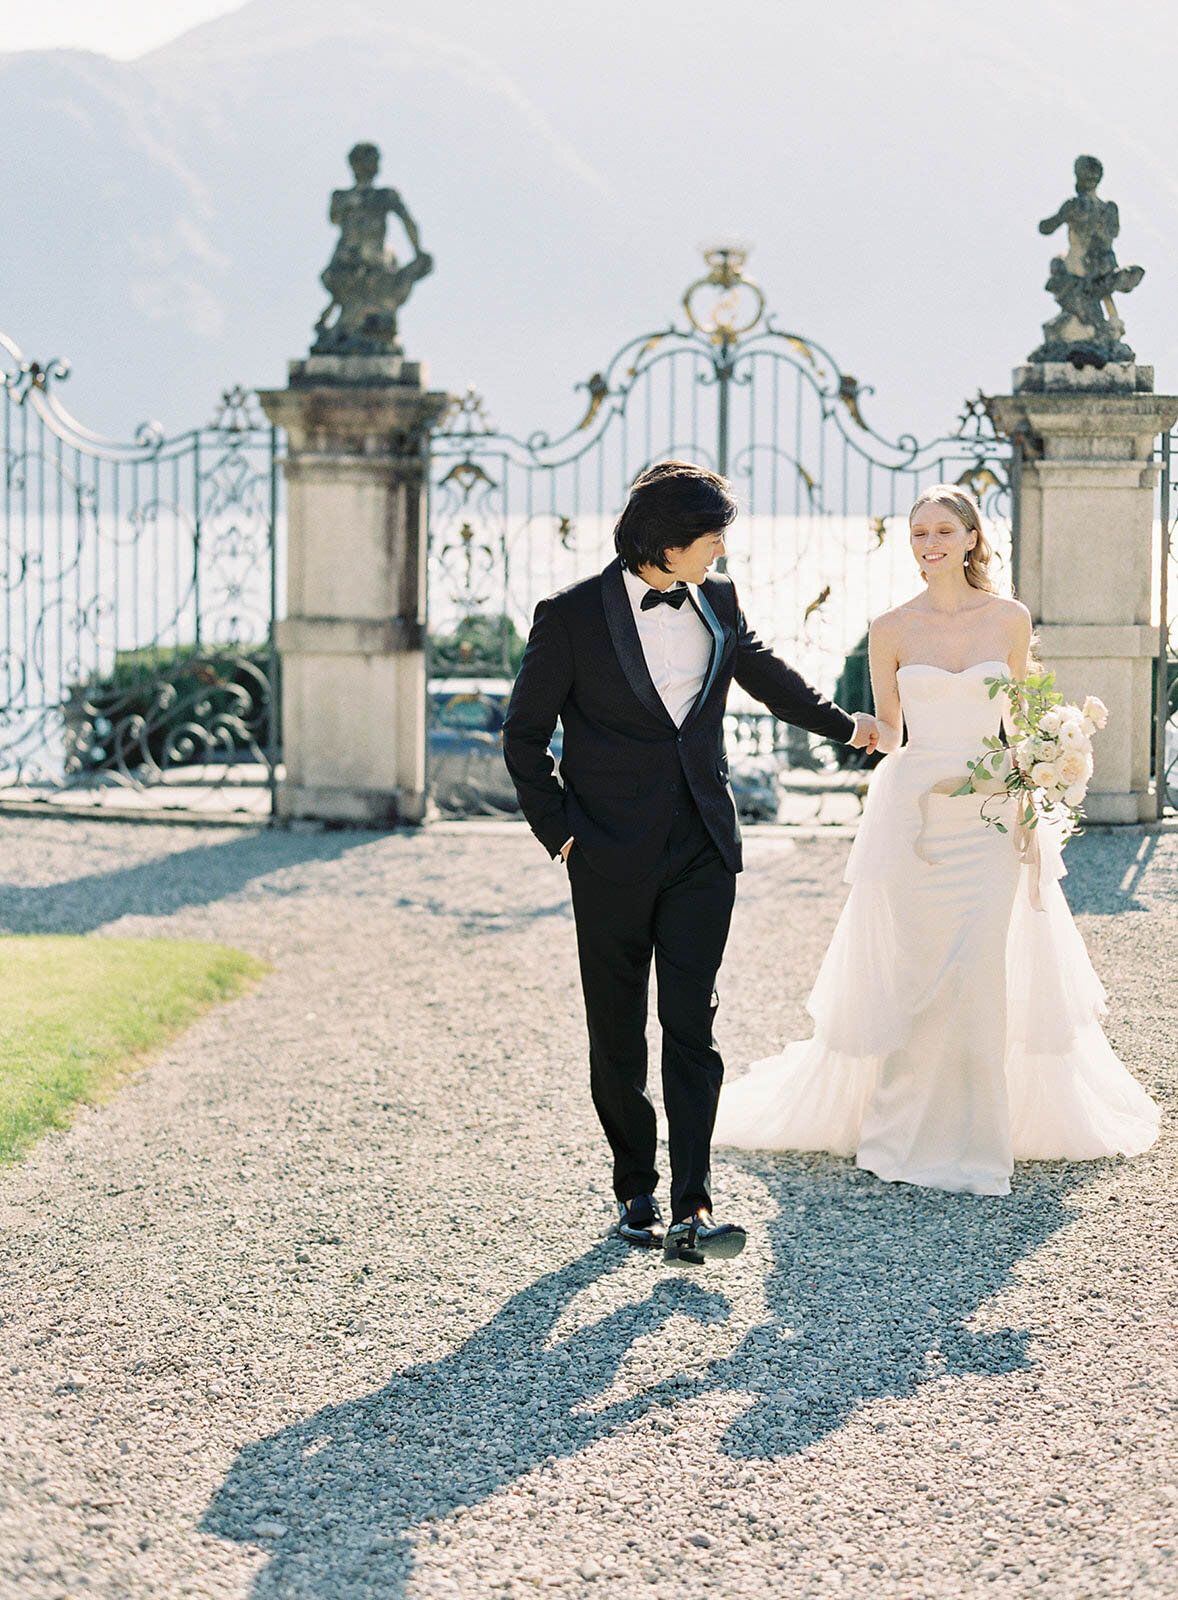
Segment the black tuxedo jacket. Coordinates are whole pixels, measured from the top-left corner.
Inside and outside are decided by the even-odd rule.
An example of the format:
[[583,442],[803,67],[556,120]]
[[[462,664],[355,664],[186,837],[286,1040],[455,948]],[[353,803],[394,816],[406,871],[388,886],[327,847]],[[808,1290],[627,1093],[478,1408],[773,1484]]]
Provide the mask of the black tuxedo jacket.
[[[618,558],[603,571],[539,602],[504,724],[504,754],[524,815],[539,840],[554,858],[571,835],[593,871],[621,883],[653,869],[670,831],[675,796],[685,780],[711,837],[730,871],[742,870],[740,831],[728,774],[722,719],[732,679],[780,719],[843,743],[853,738],[855,722],[767,648],[746,623],[731,579],[713,574],[694,593],[713,642],[702,689],[680,728],[676,727],[649,675]],[[564,726],[559,782],[548,747],[558,716]]]

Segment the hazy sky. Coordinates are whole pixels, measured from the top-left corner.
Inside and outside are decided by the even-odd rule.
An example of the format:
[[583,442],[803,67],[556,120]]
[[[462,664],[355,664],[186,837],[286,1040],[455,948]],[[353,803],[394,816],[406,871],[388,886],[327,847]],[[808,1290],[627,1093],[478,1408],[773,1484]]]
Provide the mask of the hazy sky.
[[[724,0],[449,0],[434,11],[407,0],[0,0],[0,132],[21,157],[0,168],[0,212],[12,220],[0,325],[28,350],[69,356],[72,407],[101,431],[119,431],[151,414],[178,428],[228,382],[283,383],[287,359],[304,352],[324,297],[318,277],[334,246],[327,196],[348,178],[344,152],[360,137],[382,146],[385,176],[410,203],[437,268],[406,310],[403,336],[438,384],[457,391],[475,381],[501,426],[561,433],[583,414],[583,383],[627,341],[672,319],[705,237],[731,231],[754,242],[751,266],[781,324],[822,344],[866,385],[874,427],[931,438],[952,425],[966,394],[1003,392],[1055,307],[1043,287],[1060,235],[1044,240],[1037,226],[1069,193],[1074,156],[1088,150],[1106,162],[1105,196],[1121,205],[1120,260],[1146,267],[1144,283],[1122,304],[1131,344],[1156,367],[1159,391],[1178,388],[1178,146],[1172,114],[1178,7],[1154,0],[938,0]],[[120,58],[107,64],[50,54],[73,47]]]
[[238,9],[244,0],[115,0],[41,0],[40,5],[31,5],[25,0],[0,0],[0,51],[59,48],[88,49],[119,59],[132,59],[171,40],[185,30],[211,18]]

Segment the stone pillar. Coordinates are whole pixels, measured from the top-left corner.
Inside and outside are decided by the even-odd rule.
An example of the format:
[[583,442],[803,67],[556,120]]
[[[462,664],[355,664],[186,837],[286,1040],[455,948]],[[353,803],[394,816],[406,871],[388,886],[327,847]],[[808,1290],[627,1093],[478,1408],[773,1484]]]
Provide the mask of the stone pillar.
[[1151,621],[1157,468],[1152,461],[1155,439],[1178,419],[1178,397],[1154,395],[1152,368],[1112,360],[1102,367],[1047,361],[1015,369],[1014,394],[991,399],[989,408],[997,429],[1013,439],[1022,456],[1017,501],[1015,591],[1033,613],[1043,665],[1056,673],[1058,689],[1071,701],[1096,693],[1110,708],[1109,726],[1095,740],[1095,772],[1085,809],[1093,823],[1136,823],[1157,816],[1150,780],[1150,747],[1153,712],[1152,663],[1157,647],[1157,628]]
[[420,366],[395,355],[314,355],[291,364],[288,388],[259,393],[267,417],[287,431],[289,446],[286,462],[288,545],[287,615],[276,631],[282,664],[284,780],[278,794],[279,816],[366,825],[422,822],[425,809],[426,683],[425,679],[426,517],[430,430],[448,403],[448,395],[426,391]]

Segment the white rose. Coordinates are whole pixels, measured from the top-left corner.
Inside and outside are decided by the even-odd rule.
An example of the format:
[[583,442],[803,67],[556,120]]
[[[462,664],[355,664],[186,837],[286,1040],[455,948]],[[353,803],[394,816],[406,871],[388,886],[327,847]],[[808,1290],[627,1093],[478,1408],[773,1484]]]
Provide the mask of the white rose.
[[1054,762],[1036,762],[1032,767],[1029,775],[1032,783],[1037,787],[1045,789],[1057,788],[1059,784],[1059,774]]
[[1032,761],[1043,762],[1053,762],[1061,752],[1061,747],[1054,739],[1037,737],[1033,740],[1031,746]]
[[1018,742],[1014,747],[1014,754],[1016,761],[1020,768],[1028,771],[1036,758],[1034,752],[1034,740],[1027,738]]
[[1089,760],[1083,751],[1072,749],[1064,752],[1055,765],[1061,782],[1065,785],[1074,785],[1086,779],[1089,774]]
[[1086,736],[1090,738],[1096,730],[1096,724],[1087,716],[1081,718],[1080,724]]
[[1062,720],[1060,711],[1056,709],[1049,709],[1041,718],[1039,722],[1039,729],[1047,735],[1054,736],[1059,730]]
[[1108,709],[1102,701],[1097,697],[1091,695],[1086,698],[1083,708],[1083,716],[1090,719],[1098,729],[1104,729],[1108,719]]
[[1086,796],[1087,786],[1086,782],[1080,782],[1071,785],[1064,790],[1062,798],[1066,805],[1078,808],[1083,802]]
[[1059,732],[1059,743],[1064,751],[1086,751],[1090,746],[1090,741],[1080,722],[1066,721]]

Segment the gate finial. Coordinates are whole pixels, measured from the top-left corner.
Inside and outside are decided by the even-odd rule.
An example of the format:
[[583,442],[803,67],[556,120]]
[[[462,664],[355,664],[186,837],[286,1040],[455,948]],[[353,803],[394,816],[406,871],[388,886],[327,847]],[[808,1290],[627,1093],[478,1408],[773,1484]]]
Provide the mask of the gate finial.
[[[756,327],[764,314],[765,298],[760,286],[744,275],[743,269],[752,245],[733,239],[704,243],[700,248],[710,272],[690,285],[683,296],[682,305],[692,326],[718,344],[729,345]],[[699,303],[701,292],[709,288],[719,291],[705,314]]]

